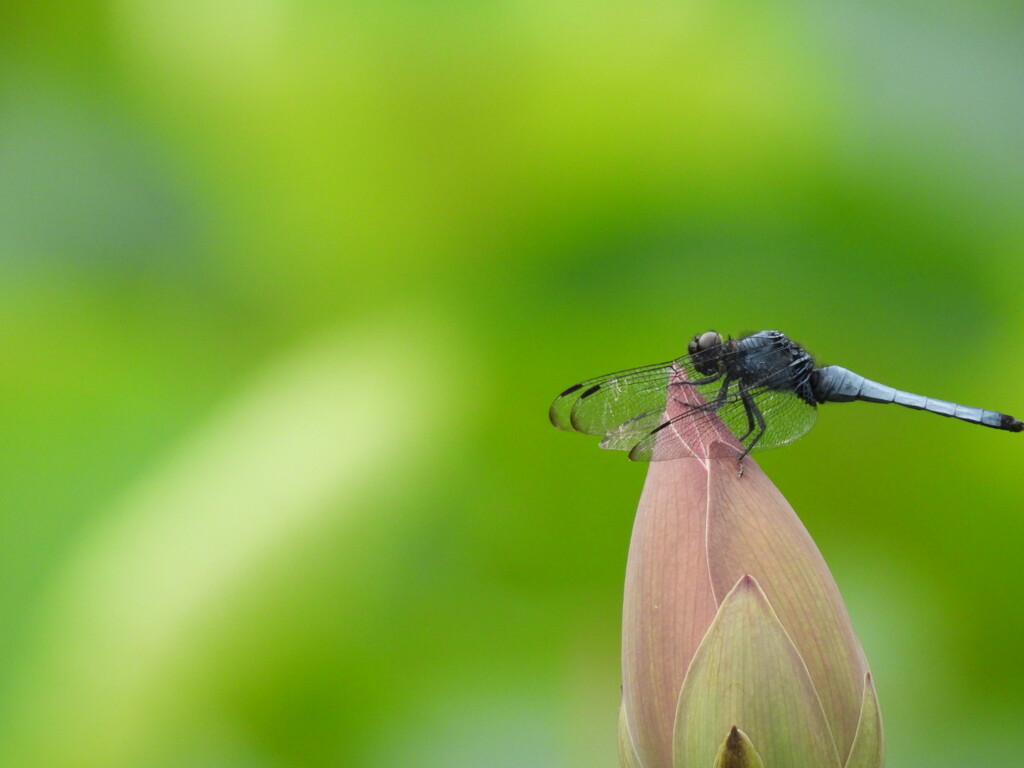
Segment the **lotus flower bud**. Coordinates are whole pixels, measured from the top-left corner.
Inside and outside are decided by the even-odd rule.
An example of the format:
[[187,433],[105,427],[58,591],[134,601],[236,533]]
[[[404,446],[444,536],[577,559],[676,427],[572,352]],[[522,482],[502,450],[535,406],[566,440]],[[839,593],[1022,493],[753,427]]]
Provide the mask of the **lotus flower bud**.
[[743,474],[720,447],[736,440],[723,428],[709,440],[721,441],[713,451],[704,427],[693,458],[651,463],[635,520],[626,573],[623,625],[623,699],[620,717],[620,761],[623,768],[880,768],[884,762],[881,718],[868,666],[835,583],[817,548],[787,501],[750,457],[743,459]]

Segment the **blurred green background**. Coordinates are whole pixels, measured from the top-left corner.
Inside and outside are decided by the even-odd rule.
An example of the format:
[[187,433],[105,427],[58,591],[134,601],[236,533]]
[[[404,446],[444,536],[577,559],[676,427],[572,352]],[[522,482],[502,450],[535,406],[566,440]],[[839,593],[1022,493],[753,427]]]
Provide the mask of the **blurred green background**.
[[[692,333],[780,328],[829,361],[910,390],[1021,415],[1024,406],[1024,10],[1012,2],[540,2],[208,0],[8,3],[0,5],[0,453],[0,766],[36,767],[363,766],[370,768],[614,768],[621,586],[630,527],[645,468],[547,424],[549,400],[576,379],[681,355]],[[1020,506],[1024,439],[894,407],[825,405],[817,428],[800,442],[759,459],[804,519],[834,571],[876,675],[893,766],[1017,766],[1024,747],[1024,517]]]

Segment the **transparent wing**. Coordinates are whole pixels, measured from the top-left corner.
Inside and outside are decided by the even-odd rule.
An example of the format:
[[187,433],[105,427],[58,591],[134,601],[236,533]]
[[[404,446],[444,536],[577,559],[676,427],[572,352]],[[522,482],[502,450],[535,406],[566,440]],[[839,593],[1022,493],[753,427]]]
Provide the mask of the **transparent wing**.
[[803,436],[813,427],[818,414],[816,406],[806,402],[793,392],[770,389],[763,389],[761,393],[753,392],[754,400],[764,419],[767,428],[751,451],[759,451],[787,444]]
[[[628,450],[630,459],[638,461],[662,460],[680,458],[714,458],[730,456],[737,459],[744,451],[744,447],[720,417],[720,413],[727,413],[736,405],[729,400],[734,396],[728,389],[724,394],[720,388],[710,403],[693,387],[682,387],[670,382],[666,408],[643,434],[615,434],[607,436],[601,443],[601,447]],[[744,411],[740,402],[738,411]]]
[[[700,403],[705,392],[718,393],[715,384],[719,377],[706,377],[696,372],[691,356],[687,355],[677,360],[622,371],[583,381],[570,387],[555,399],[549,410],[550,421],[558,428],[587,434],[607,436],[615,433],[620,441],[635,436],[634,443],[664,420],[669,381],[681,374],[685,380],[685,389],[696,389]],[[624,445],[616,445],[616,449],[629,449]]]
[[[626,445],[630,440],[602,441],[602,447],[630,450],[629,458],[638,461],[652,461],[689,457],[738,458],[747,451],[758,451],[783,445],[799,438],[812,428],[818,411],[792,392],[760,387],[749,388],[753,408],[750,413],[745,406],[737,383],[733,382],[718,408],[712,403],[674,409],[671,400],[667,413],[644,435],[632,435],[632,445]],[[765,423],[764,433],[753,443],[761,429],[755,414],[759,412]]]

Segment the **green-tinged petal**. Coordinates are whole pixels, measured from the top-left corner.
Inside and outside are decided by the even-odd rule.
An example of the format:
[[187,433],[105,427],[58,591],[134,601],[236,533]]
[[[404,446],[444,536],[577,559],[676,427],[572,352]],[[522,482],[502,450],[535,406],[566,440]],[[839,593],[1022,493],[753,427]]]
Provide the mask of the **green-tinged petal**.
[[713,768],[764,768],[764,764],[749,738],[746,734],[734,725],[720,747]]
[[859,723],[849,759],[846,764],[846,768],[881,768],[884,764],[884,737],[881,717],[875,689],[870,673],[865,676],[863,702]]
[[714,764],[722,738],[735,724],[743,728],[768,768],[838,768],[840,763],[825,714],[805,665],[757,582],[749,575],[741,578],[723,601],[715,619],[697,651],[682,686],[674,729],[673,768],[706,768]]
[[706,540],[710,575],[715,596],[720,601],[745,573],[753,575],[768,598],[772,608],[798,650],[819,695],[841,760],[845,761],[851,749],[861,709],[863,680],[868,668],[841,595],[818,549],[788,502],[755,463],[747,460],[742,478],[728,467],[711,466]]
[[618,747],[620,763],[620,768],[642,768],[640,761],[636,753],[629,731],[624,704],[620,706],[618,722]]

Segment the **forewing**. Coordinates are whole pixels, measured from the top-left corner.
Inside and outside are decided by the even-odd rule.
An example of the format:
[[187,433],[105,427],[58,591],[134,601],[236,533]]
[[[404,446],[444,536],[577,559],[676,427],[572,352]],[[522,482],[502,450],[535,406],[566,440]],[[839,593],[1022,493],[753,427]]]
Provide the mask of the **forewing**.
[[606,435],[625,423],[634,420],[641,435],[644,430],[641,426],[654,414],[655,422],[664,411],[667,386],[672,368],[671,361],[605,375],[575,384],[556,398],[550,407],[549,416],[555,426],[562,429],[596,435]]
[[675,360],[623,371],[587,380],[569,388],[553,402],[548,414],[555,427],[582,433],[605,436],[602,447],[627,450],[664,420],[670,381],[675,400],[702,404],[717,394],[720,385],[718,375],[707,376],[696,371],[693,355],[686,355]]

